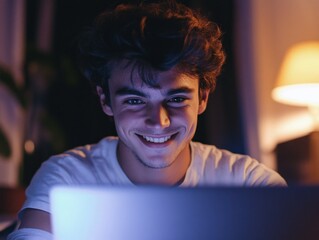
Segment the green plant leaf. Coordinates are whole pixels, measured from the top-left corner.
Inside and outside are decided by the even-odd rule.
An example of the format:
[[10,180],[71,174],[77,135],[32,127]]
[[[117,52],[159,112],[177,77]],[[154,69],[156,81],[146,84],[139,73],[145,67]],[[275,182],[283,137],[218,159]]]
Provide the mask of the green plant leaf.
[[3,67],[0,66],[0,83],[4,84],[14,95],[23,108],[24,107],[26,106],[26,101],[23,92],[16,84],[12,76],[8,70]]
[[11,156],[11,151],[12,153],[11,148],[9,142],[8,142],[6,137],[2,130],[0,128],[0,155],[1,155],[7,158]]

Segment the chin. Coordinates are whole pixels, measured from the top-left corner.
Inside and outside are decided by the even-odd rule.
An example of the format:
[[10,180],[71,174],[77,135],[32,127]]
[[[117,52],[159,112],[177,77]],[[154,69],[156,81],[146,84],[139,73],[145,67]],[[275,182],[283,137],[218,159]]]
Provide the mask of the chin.
[[[152,161],[148,160],[141,160],[140,158],[140,161],[145,167],[155,169],[164,169],[170,167],[174,162],[174,160],[165,160],[167,161],[159,160],[150,160]],[[148,159],[150,159],[149,157]]]

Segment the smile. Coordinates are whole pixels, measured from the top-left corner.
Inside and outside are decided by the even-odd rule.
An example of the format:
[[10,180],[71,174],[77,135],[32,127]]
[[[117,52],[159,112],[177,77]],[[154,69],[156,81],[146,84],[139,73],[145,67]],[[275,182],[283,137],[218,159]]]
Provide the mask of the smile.
[[172,136],[158,137],[142,136],[146,141],[153,143],[163,143],[168,141],[171,137]]

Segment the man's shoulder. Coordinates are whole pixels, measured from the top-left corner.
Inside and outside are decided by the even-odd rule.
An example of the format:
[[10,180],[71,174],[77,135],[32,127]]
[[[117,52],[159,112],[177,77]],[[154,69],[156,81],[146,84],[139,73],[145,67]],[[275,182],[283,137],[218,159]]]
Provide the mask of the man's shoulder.
[[86,163],[93,161],[95,159],[103,158],[104,159],[109,156],[113,156],[116,151],[116,147],[118,142],[118,137],[109,136],[111,137],[106,137],[102,139],[97,143],[80,146],[70,149],[60,154],[53,155],[48,159],[47,163],[56,163],[64,165],[66,164],[70,164],[70,162],[77,163],[77,162]]
[[193,151],[194,165],[200,166],[202,173],[203,179],[208,179],[208,182],[221,184],[250,185],[284,185],[286,184],[283,178],[276,172],[248,155],[235,153],[224,149],[220,149],[215,146],[196,142],[192,142],[191,145]]
[[52,178],[52,181],[60,182],[62,180],[63,183],[86,182],[96,182],[97,175],[101,168],[107,168],[115,163],[116,155],[117,138],[113,137],[108,137],[101,140],[95,144],[90,144],[74,148],[67,151],[63,153],[52,156],[42,164],[40,168],[37,172],[38,179],[48,178]]
[[200,142],[191,142],[191,148],[194,153],[195,158],[197,156],[201,158],[202,159],[210,158],[214,158],[215,160],[222,159],[226,160],[227,159],[235,160],[236,159],[247,159],[252,160],[252,158],[247,155],[238,153],[235,153],[225,149],[219,148],[214,145],[205,144]]
[[255,159],[247,155],[232,152],[228,150],[219,148],[213,145],[204,144],[199,142],[192,142],[191,146],[193,154],[193,165],[199,167],[207,174],[212,174],[216,176],[220,174],[219,178],[223,178],[229,174],[232,175],[240,174],[246,172],[247,170],[259,165],[259,162]]
[[83,145],[84,146],[79,146],[72,149],[70,149],[61,154],[62,157],[64,153],[65,154],[68,154],[81,156],[83,157],[87,155],[88,154],[98,155],[104,153],[102,152],[106,152],[114,150],[116,147],[118,142],[118,138],[113,136],[109,136],[102,139],[96,143]]

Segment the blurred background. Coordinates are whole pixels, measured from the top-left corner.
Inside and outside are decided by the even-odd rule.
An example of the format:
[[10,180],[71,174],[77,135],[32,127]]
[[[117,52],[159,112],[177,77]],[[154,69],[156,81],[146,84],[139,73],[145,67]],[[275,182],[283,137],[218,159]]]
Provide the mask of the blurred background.
[[[27,186],[36,170],[50,155],[59,153],[76,146],[93,143],[106,136],[115,134],[114,127],[101,110],[98,100],[86,80],[80,75],[75,62],[76,38],[83,28],[91,24],[95,16],[102,11],[119,3],[137,1],[83,0],[0,0],[0,186],[8,187]],[[319,0],[189,0],[181,2],[198,9],[218,24],[223,32],[223,41],[227,59],[222,73],[218,80],[216,91],[212,94],[207,111],[200,117],[198,129],[195,140],[214,145],[237,153],[248,154],[282,174],[289,184],[317,184],[319,180],[319,155],[318,132],[307,106],[286,104],[275,101],[272,97],[272,92],[279,77],[286,54],[293,45],[308,41],[319,42],[319,28],[317,18],[319,11]]]

